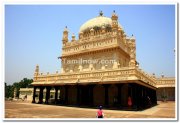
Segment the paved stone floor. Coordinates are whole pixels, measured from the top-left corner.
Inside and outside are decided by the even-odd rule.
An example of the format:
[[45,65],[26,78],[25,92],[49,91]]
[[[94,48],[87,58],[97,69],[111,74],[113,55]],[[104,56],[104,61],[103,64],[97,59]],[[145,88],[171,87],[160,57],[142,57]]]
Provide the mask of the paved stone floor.
[[[70,107],[62,106],[49,105],[35,104],[24,102],[9,101],[5,101],[5,118],[95,118],[96,112],[97,109],[87,108]],[[158,105],[151,108],[147,109],[143,111],[129,111],[111,110],[104,110],[105,118],[175,118],[175,102],[158,102]]]

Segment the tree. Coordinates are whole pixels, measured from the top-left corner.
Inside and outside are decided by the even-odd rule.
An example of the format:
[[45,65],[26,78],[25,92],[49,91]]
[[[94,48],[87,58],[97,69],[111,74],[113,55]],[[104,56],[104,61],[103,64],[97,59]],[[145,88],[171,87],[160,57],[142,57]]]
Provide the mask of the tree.
[[7,85],[7,83],[5,83],[5,97],[10,98],[8,97],[13,97],[13,91],[14,93],[13,89],[14,90],[12,85]]
[[29,79],[25,78],[19,82],[16,82],[12,84],[14,85],[9,85],[7,86],[6,82],[5,85],[5,97],[10,98],[8,97],[13,97],[14,95],[14,90],[16,87],[17,91],[16,96],[19,97],[19,92],[20,88],[27,88],[32,87],[31,83],[33,82],[33,79]]

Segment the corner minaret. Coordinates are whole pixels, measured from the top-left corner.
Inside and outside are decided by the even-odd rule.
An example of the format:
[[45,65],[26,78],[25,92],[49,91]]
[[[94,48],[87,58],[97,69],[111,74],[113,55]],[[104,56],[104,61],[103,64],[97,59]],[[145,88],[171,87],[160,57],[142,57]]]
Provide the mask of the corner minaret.
[[63,40],[63,45],[65,45],[68,41],[68,31],[67,26],[66,26],[63,32],[63,37],[62,42]]
[[72,42],[76,40],[75,37],[74,32],[72,35],[72,41],[71,39]]
[[130,54],[130,59],[129,66],[131,67],[135,67],[136,65],[136,40],[134,36],[132,34],[132,36],[129,42]]
[[112,20],[112,28],[118,28],[118,17],[116,13],[115,14],[115,10],[114,10],[111,18]]
[[36,65],[36,67],[34,75],[34,80],[37,80],[37,76],[39,75],[39,65]]

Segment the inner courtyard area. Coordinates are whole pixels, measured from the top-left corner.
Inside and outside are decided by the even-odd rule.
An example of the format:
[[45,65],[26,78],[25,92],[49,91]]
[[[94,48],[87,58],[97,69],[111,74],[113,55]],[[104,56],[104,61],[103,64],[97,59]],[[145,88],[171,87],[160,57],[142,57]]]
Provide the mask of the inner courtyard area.
[[[16,101],[5,101],[5,118],[96,118],[96,114],[97,108],[85,108],[77,107],[63,106],[51,105],[33,104],[28,102]],[[117,110],[103,109],[105,116],[105,118],[175,118],[175,102],[173,101],[164,102],[158,101],[158,105],[155,106],[144,110],[133,112],[135,111],[127,111]]]

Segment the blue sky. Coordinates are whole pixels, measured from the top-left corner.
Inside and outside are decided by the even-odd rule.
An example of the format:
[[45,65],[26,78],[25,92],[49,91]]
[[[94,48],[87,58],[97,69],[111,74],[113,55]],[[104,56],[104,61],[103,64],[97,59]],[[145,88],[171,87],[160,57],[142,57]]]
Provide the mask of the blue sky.
[[159,77],[162,73],[166,76],[175,76],[175,55],[173,51],[175,47],[175,5],[6,5],[5,8],[5,81],[9,84],[19,81],[26,77],[29,78],[33,78],[33,76],[36,64],[39,64],[40,71],[44,73],[48,72],[53,73],[60,70],[61,65],[60,60],[56,58],[61,55],[62,41],[62,33],[65,26],[68,26],[70,37],[74,33],[77,39],[80,26],[88,20],[97,16],[98,16],[100,10],[102,10],[105,16],[110,17],[114,9],[119,17],[119,23],[123,26],[124,30],[128,36],[134,35],[136,38],[136,56],[141,68],[145,71],[151,74],[154,73]]

